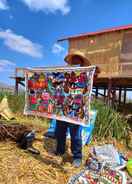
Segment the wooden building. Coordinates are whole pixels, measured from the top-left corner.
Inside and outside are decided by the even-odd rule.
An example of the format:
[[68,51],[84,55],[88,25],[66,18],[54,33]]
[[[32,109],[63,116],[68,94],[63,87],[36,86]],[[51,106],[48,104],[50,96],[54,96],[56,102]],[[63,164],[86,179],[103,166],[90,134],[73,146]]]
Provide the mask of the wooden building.
[[[81,66],[96,65],[98,70],[98,74],[97,78],[94,82],[94,86],[96,90],[96,96],[98,96],[98,90],[103,88],[104,92],[104,96],[110,99],[116,98],[116,94],[118,93],[118,100],[120,104],[122,95],[124,96],[123,102],[125,103],[126,99],[126,91],[132,90],[132,24],[127,26],[123,26],[104,30],[96,32],[87,33],[78,35],[66,37],[57,41],[69,41],[69,47],[67,56],[65,57],[65,61],[69,64],[75,65],[80,64]],[[106,93],[107,90],[107,95]]]
[[[65,57],[65,61],[70,65],[76,65],[78,64],[82,66],[97,65],[97,76],[94,81],[94,91],[96,94],[96,98],[99,94],[105,98],[103,99],[114,102],[117,101],[120,105],[121,101],[124,103],[126,102],[126,95],[127,91],[132,91],[132,25],[117,27],[96,32],[92,32],[73,36],[66,37],[57,41],[69,41],[69,47],[67,56]],[[15,91],[18,92],[18,85],[20,84],[24,86],[24,76],[23,74],[24,68],[16,68],[16,72],[14,77],[12,77],[16,82],[16,86]],[[100,89],[104,92],[100,94]],[[123,100],[122,98],[123,95]]]

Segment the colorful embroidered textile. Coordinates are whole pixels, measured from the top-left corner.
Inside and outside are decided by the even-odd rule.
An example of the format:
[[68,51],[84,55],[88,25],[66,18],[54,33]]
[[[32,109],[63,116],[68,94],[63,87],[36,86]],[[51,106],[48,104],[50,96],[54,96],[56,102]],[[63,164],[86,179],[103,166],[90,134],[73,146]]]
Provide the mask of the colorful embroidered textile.
[[90,119],[89,117],[90,105],[90,101],[93,83],[93,78],[95,70],[94,66],[89,67],[71,67],[57,68],[29,69],[25,70],[26,86],[26,102],[25,107],[24,114],[29,115],[35,115],[55,119],[66,121],[72,123],[84,125],[88,124]]
[[91,171],[87,168],[85,169],[81,172],[78,174],[70,178],[69,182],[67,183],[70,184],[125,184],[127,183],[125,174],[124,173],[124,172],[114,170],[107,168],[103,169],[101,172],[97,172]]

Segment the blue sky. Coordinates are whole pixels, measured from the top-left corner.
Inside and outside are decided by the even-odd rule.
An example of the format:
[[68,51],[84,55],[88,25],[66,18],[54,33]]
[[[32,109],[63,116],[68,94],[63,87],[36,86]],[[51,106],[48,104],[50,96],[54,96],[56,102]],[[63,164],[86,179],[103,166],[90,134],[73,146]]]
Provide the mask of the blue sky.
[[15,67],[38,66],[44,66],[63,65],[65,64],[63,59],[67,52],[67,43],[56,43],[57,39],[64,37],[62,36],[72,35],[85,32],[89,32],[111,27],[123,25],[132,24],[132,0],[65,0],[0,0],[0,81],[8,83],[14,83],[8,78],[13,72]]

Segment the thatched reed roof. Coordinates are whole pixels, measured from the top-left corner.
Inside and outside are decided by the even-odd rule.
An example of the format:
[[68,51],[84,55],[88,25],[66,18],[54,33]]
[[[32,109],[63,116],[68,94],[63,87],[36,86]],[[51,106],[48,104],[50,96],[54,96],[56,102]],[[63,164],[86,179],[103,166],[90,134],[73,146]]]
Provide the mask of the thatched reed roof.
[[115,32],[115,31],[130,30],[131,29],[132,31],[132,24],[128,25],[116,27],[105,29],[99,31],[93,32],[89,32],[76,35],[72,36],[65,37],[61,39],[57,40],[59,41],[63,41],[71,39],[84,38],[82,37],[93,36],[98,35],[106,33]]

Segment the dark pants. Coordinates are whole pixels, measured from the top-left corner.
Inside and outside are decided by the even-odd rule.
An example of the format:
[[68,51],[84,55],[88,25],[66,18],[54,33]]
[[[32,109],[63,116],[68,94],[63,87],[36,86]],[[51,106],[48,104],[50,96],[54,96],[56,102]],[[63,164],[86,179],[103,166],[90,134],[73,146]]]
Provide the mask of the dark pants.
[[57,151],[56,149],[57,154],[61,154],[61,155],[65,153],[66,137],[67,130],[68,128],[70,129],[71,143],[71,150],[73,155],[73,159],[82,159],[82,143],[81,130],[79,125],[75,125],[65,122],[61,121],[57,121],[56,127],[56,131],[57,147]]

